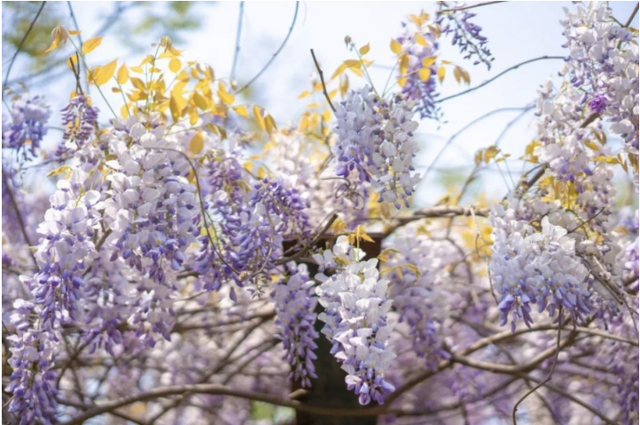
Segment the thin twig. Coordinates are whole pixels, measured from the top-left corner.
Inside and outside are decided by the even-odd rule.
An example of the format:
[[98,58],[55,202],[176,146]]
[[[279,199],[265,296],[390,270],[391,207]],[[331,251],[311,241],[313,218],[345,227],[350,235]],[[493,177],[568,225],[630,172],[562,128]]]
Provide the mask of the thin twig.
[[640,4],[636,2],[636,4],[631,14],[628,18],[624,25],[624,29],[625,28],[629,27],[635,17],[636,14],[638,13],[639,7]]
[[277,50],[272,56],[264,67],[247,83],[243,87],[236,91],[236,93],[240,93],[246,89],[260,77],[269,67],[285,46],[290,37],[296,22],[298,14],[299,6],[299,1],[296,1],[296,5],[293,19],[291,25],[285,38],[280,46]]
[[[82,35],[81,35],[79,26],[77,21],[75,15],[71,2],[72,1],[67,1],[68,6],[70,13],[70,15],[73,21],[76,31],[78,31],[78,36],[80,48],[80,50],[82,50],[83,42]],[[90,90],[90,85],[89,87],[88,81],[86,86],[87,90],[87,94],[89,94]],[[85,71],[88,75],[88,70],[86,67],[86,63],[85,65]]]
[[497,113],[517,111],[521,111],[524,109],[521,107],[508,107],[504,108],[500,108],[486,113],[470,122],[455,133],[450,137],[441,149],[436,155],[430,164],[427,168],[422,178],[424,181],[435,165],[439,160],[442,155],[451,145],[456,138],[461,134],[476,124],[489,117]]
[[482,3],[466,6],[456,7],[437,11],[437,15],[448,12],[453,12],[472,9],[475,8],[485,6],[502,3],[506,3],[508,1],[489,1],[487,2]]
[[25,224],[11,188],[6,174],[3,169],[2,177],[11,205],[14,210],[25,242],[28,246],[28,250],[34,263],[34,267],[38,268],[38,263],[34,253],[31,249],[32,244],[28,235]]
[[244,7],[244,1],[241,1],[239,5],[239,12],[237,28],[236,37],[235,47],[233,60],[230,77],[234,82],[236,73],[236,68],[238,61],[240,49],[240,42],[242,27]]
[[3,84],[3,88],[7,86],[7,84],[11,70],[17,56],[20,52],[25,42],[33,28],[41,13],[47,1],[43,1],[36,15],[30,25],[26,33],[20,43],[17,50],[14,54],[8,67]]
[[558,318],[559,322],[558,326],[556,346],[556,351],[551,368],[547,377],[542,381],[532,388],[517,401],[513,408],[512,414],[512,418],[514,425],[517,425],[517,418],[516,418],[518,407],[528,396],[532,394],[551,380],[556,367],[561,347],[562,313],[562,306],[559,310],[559,314]]
[[320,78],[323,89],[323,92],[328,103],[335,114],[336,110],[333,104],[327,91],[325,83],[322,69],[321,69],[317,60],[313,49],[310,49],[312,57]]
[[485,81],[477,86],[468,89],[453,95],[442,98],[434,101],[436,103],[441,103],[448,100],[461,96],[479,89],[485,86],[511,71],[517,69],[521,66],[538,61],[543,60],[563,60],[566,58],[562,56],[545,56],[547,55],[528,60],[517,64],[505,70],[498,74],[494,77],[490,79]]

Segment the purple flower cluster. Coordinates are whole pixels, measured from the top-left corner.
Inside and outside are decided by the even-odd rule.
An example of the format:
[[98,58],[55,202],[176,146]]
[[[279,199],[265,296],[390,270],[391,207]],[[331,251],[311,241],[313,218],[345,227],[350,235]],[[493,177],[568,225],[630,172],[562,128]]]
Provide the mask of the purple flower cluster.
[[453,34],[452,43],[453,46],[458,46],[465,59],[470,59],[474,58],[474,66],[482,63],[486,65],[488,70],[491,68],[491,63],[495,60],[487,45],[488,41],[486,37],[481,34],[482,28],[476,24],[470,21],[476,14],[463,9],[465,5],[462,4],[452,7],[449,2],[440,1],[439,5],[441,9],[440,15],[436,22],[441,25],[443,34]]
[[573,11],[565,10],[566,16],[562,23],[567,41],[564,45],[569,51],[563,73],[569,74],[571,85],[582,92],[581,107],[590,98],[588,105],[593,112],[608,118],[612,133],[620,135],[626,143],[626,150],[633,154],[638,154],[638,111],[637,106],[639,102],[639,56],[637,43],[633,41],[634,36],[630,29],[620,26],[613,17],[610,8],[606,2],[592,2],[587,5],[578,7]]
[[31,96],[25,94],[12,101],[10,113],[11,115],[11,122],[6,122],[3,116],[3,147],[14,149],[17,153],[22,154],[21,160],[25,161],[36,156],[36,150],[39,149],[41,143],[44,136],[47,132],[47,123],[50,116],[50,108],[45,102],[44,98],[40,96]]
[[13,394],[9,406],[8,411],[17,417],[20,425],[28,425],[38,422],[46,425],[57,423],[56,412],[57,403],[55,398],[58,391],[56,385],[57,375],[53,368],[54,344],[54,336],[51,330],[40,329],[32,323],[32,315],[38,314],[36,307],[33,303],[18,299],[14,304],[14,311],[10,318],[11,324],[15,327],[16,333],[7,338],[11,345],[10,351],[12,355],[8,362],[12,370],[10,382],[5,391]]
[[139,326],[150,323],[150,329],[139,327],[139,333],[156,332],[169,339],[172,312],[170,298],[177,288],[174,274],[182,269],[186,256],[185,252],[199,233],[200,216],[195,193],[197,188],[186,179],[191,171],[190,163],[179,153],[175,142],[164,139],[165,129],[161,126],[149,132],[141,123],[136,123],[128,132],[134,143],[131,147],[124,141],[117,138],[111,141],[111,149],[118,157],[117,171],[107,177],[110,187],[107,192],[110,196],[106,202],[105,220],[111,231],[106,243],[107,248],[111,251],[111,261],[122,259],[131,271],[137,271],[137,290],[140,295],[135,301],[136,311],[132,319],[133,324]]
[[56,156],[60,158],[65,158],[72,152],[85,146],[94,133],[99,111],[97,107],[90,105],[89,100],[86,96],[82,95],[73,98],[66,107],[61,110],[62,123],[65,128],[62,144],[57,147]]
[[286,353],[284,357],[291,366],[292,370],[289,376],[290,380],[299,381],[303,387],[311,387],[311,378],[317,378],[313,362],[317,357],[314,351],[318,347],[314,340],[319,336],[314,327],[316,316],[315,309],[318,300],[314,293],[314,281],[309,277],[306,265],[302,264],[297,266],[293,262],[286,265],[291,276],[285,281],[277,283],[271,297],[276,306],[276,317],[275,324],[280,330],[280,336]]
[[[408,55],[408,65],[405,76],[406,80],[401,92],[404,98],[415,103],[414,110],[419,113],[422,119],[427,118],[439,120],[442,118],[442,113],[436,102],[438,96],[436,79],[437,67],[435,60],[438,49],[438,44],[434,35],[430,32],[419,26],[412,20],[402,22],[403,34],[396,38],[402,48],[402,52]],[[422,79],[421,69],[427,69],[431,72],[426,80]],[[425,67],[423,61],[431,60],[431,64]]]
[[517,198],[509,201],[506,209],[503,205],[495,205],[490,216],[490,222],[493,228],[493,253],[489,267],[492,275],[493,284],[499,296],[500,324],[505,326],[511,315],[511,326],[514,331],[518,319],[523,319],[527,327],[533,323],[531,304],[537,304],[539,312],[547,311],[550,317],[555,318],[559,308],[570,314],[575,322],[581,322],[591,311],[590,293],[586,282],[589,272],[577,256],[575,250],[575,240],[568,236],[565,228],[551,224],[547,216],[542,219],[542,231],[536,232],[526,215],[532,213],[521,207]]
[[[206,198],[213,222],[206,235],[200,236],[201,247],[197,262],[197,270],[203,277],[205,290],[217,290],[225,281],[231,281],[241,288],[249,282],[253,290],[261,290],[258,282],[270,280],[269,273],[282,251],[282,242],[286,239],[297,239],[304,240],[309,237],[310,230],[309,217],[305,211],[309,204],[285,178],[265,178],[255,181],[248,180],[237,159],[228,157],[211,160],[208,165],[208,184],[211,195]],[[230,296],[235,299],[235,291],[231,290]]]
[[43,236],[37,249],[36,256],[41,265],[40,272],[33,277],[30,288],[35,298],[36,303],[42,307],[39,313],[43,329],[50,330],[60,321],[75,320],[78,310],[78,302],[81,298],[81,289],[84,284],[83,274],[97,255],[93,238],[100,226],[101,210],[104,206],[101,193],[92,187],[100,187],[101,173],[88,173],[80,169],[75,169],[69,180],[59,180],[58,189],[50,198],[51,206],[45,215],[45,220],[38,228],[38,233]]
[[419,149],[413,138],[413,133],[418,127],[418,123],[412,120],[412,103],[398,99],[388,102],[375,95],[369,86],[365,86],[362,90],[349,92],[345,100],[339,104],[336,113],[337,123],[336,134],[339,142],[331,149],[337,160],[336,174],[341,178],[359,181],[364,189],[370,185],[374,193],[380,194],[379,202],[391,203],[399,210],[403,205],[409,206],[408,199],[413,193],[420,179],[414,172],[413,159]]

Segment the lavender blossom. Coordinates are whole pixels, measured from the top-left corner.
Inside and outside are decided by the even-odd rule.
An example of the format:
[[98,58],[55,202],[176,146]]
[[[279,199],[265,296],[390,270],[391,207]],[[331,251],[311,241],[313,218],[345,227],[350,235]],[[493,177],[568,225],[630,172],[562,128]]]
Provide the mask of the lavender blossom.
[[314,295],[314,282],[310,278],[307,271],[306,265],[296,265],[292,262],[286,265],[291,275],[285,282],[277,284],[271,296],[276,305],[277,316],[274,324],[280,329],[280,334],[286,354],[282,357],[293,367],[288,379],[299,381],[303,387],[311,387],[311,378],[317,378],[313,362],[317,357],[313,351],[318,348],[315,339],[319,336],[314,327],[316,319],[315,308],[318,300]]
[[25,161],[35,157],[45,134],[47,133],[47,123],[50,116],[50,109],[43,98],[39,96],[30,96],[27,93],[12,101],[10,113],[11,115],[11,122],[5,123],[3,116],[3,145],[11,149],[22,155],[21,160]]
[[435,22],[441,25],[443,34],[453,34],[452,45],[459,47],[461,53],[465,54],[464,59],[474,59],[474,66],[482,63],[486,65],[487,69],[491,69],[491,64],[495,59],[492,54],[487,45],[488,39],[481,34],[482,28],[476,24],[470,21],[476,14],[463,9],[465,5],[460,3],[452,6],[450,2],[440,1],[439,5],[441,9],[439,18]]

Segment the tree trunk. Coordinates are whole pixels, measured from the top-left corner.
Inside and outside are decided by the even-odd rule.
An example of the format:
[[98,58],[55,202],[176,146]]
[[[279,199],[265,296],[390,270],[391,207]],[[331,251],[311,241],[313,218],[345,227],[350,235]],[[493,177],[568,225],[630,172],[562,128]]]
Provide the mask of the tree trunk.
[[[312,381],[312,387],[306,389],[308,393],[296,399],[306,404],[319,407],[347,409],[360,409],[364,407],[359,404],[357,395],[352,391],[347,390],[345,381],[346,372],[341,369],[341,365],[330,352],[332,344],[320,331],[325,324],[317,319],[314,327],[320,336],[316,341],[318,348],[315,352],[318,358],[314,362],[318,378]],[[296,425],[376,425],[378,417],[349,417],[337,415],[325,415],[296,411]],[[366,259],[375,258],[381,253],[381,235],[370,235],[375,243],[360,241],[360,247],[366,254]],[[336,238],[327,236],[318,242],[317,247],[332,246]],[[310,278],[314,276],[319,271],[316,264],[307,263]],[[283,244],[286,250],[294,246],[296,241],[287,241]],[[318,303],[315,311],[318,315],[325,309]],[[301,388],[298,382],[293,382],[292,391]]]

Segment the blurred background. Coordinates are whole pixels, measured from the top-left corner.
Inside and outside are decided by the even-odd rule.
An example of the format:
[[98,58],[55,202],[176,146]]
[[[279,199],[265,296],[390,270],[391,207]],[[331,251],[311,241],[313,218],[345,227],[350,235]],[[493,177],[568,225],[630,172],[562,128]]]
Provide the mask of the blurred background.
[[[326,105],[321,94],[299,100],[297,95],[308,88],[316,72],[309,50],[313,47],[325,73],[330,75],[346,59],[355,57],[344,45],[347,34],[359,47],[369,43],[371,49],[367,57],[375,61],[369,71],[375,87],[384,87],[396,58],[389,49],[390,38],[400,35],[402,21],[408,14],[424,11],[435,16],[437,2],[300,2],[296,12],[296,2],[76,2],[48,2],[13,65],[8,86],[18,92],[22,83],[31,93],[45,95],[52,108],[51,128],[43,146],[52,150],[61,137],[58,111],[67,103],[70,91],[76,87],[73,75],[64,62],[73,49],[70,44],[49,54],[44,53],[51,42],[50,33],[56,25],[82,30],[83,40],[99,35],[104,36],[101,46],[88,56],[89,65],[101,65],[116,58],[130,65],[138,64],[147,54],[154,54],[151,45],[167,34],[185,58],[212,65],[217,77],[230,77],[240,21],[239,51],[235,78],[240,86],[252,79],[274,55],[291,29],[290,38],[274,61],[237,102],[256,103],[265,107],[275,118],[279,126],[296,125],[307,104],[315,102]],[[422,151],[416,160],[422,174],[431,167],[414,200],[415,207],[433,204],[453,188],[461,185],[473,169],[475,152],[496,142],[511,158],[499,168],[494,164],[485,167],[471,186],[462,204],[482,192],[490,199],[503,197],[522,173],[523,163],[518,160],[527,144],[535,137],[531,125],[535,109],[524,109],[535,101],[537,88],[550,76],[556,79],[563,60],[549,59],[536,61],[509,72],[478,90],[441,102],[443,121],[423,120],[416,135]],[[440,46],[440,57],[463,67],[470,73],[472,88],[521,62],[540,57],[566,55],[560,22],[571,2],[507,2],[474,9],[477,15],[472,21],[482,27],[495,59],[491,70],[464,60],[447,37]],[[3,75],[42,2],[2,2]],[[609,2],[615,17],[624,23],[636,2]],[[465,90],[449,73],[441,88],[441,100]],[[620,200],[636,197],[628,177],[621,174],[616,181]],[[106,93],[109,102],[119,108],[122,102],[120,94]],[[350,73],[351,87],[360,87],[366,82]],[[103,112],[108,110],[102,99],[94,94],[93,99]],[[36,190],[48,190],[39,180]],[[108,116],[103,114],[100,121],[106,123]],[[631,26],[638,27],[638,16]]]

